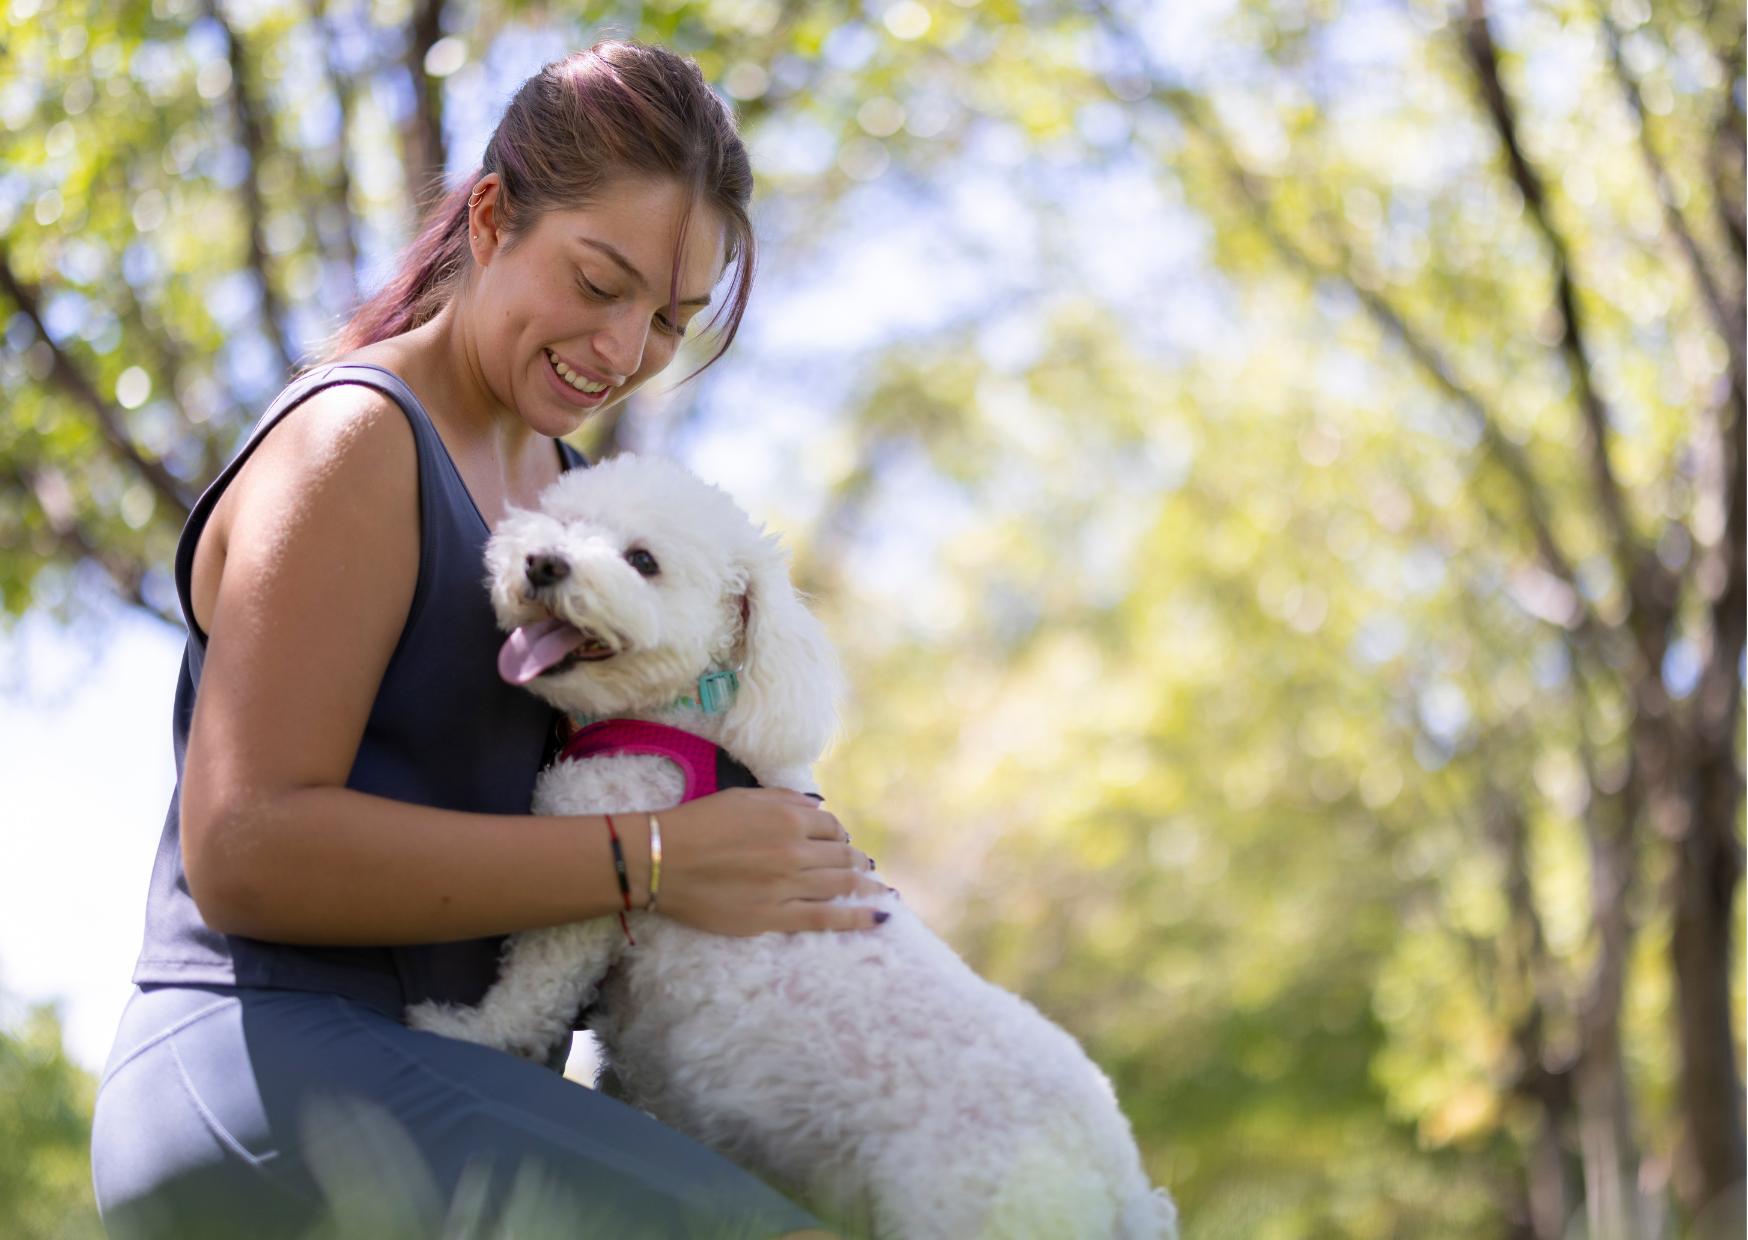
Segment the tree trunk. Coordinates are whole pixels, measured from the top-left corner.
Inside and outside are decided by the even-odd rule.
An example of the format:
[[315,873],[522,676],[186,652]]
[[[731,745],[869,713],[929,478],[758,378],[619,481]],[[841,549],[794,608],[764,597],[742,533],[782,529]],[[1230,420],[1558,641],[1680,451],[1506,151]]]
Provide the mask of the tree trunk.
[[1744,866],[1736,831],[1744,786],[1737,741],[1742,701],[1741,665],[1748,614],[1748,511],[1748,456],[1744,442],[1744,388],[1742,376],[1733,372],[1726,396],[1710,421],[1701,470],[1695,533],[1703,549],[1693,576],[1710,620],[1701,637],[1703,670],[1688,713],[1689,752],[1669,791],[1682,802],[1671,834],[1675,850],[1670,896],[1673,924],[1671,951],[1676,991],[1683,1130],[1675,1171],[1675,1187],[1695,1223],[1710,1210],[1722,1212],[1705,1230],[1738,1238],[1744,1233],[1744,1100],[1730,1003],[1734,907]]
[[1558,965],[1551,956],[1530,879],[1524,814],[1519,802],[1503,789],[1492,789],[1488,798],[1486,822],[1505,859],[1507,899],[1511,914],[1506,940],[1507,958],[1517,966],[1513,986],[1521,989],[1527,1010],[1511,1033],[1518,1065],[1508,1091],[1535,1108],[1536,1127],[1523,1170],[1521,1210],[1513,1222],[1513,1240],[1565,1240],[1568,1221],[1576,1205],[1578,1182],[1568,1147],[1568,1136],[1574,1125],[1574,1091],[1571,1064],[1549,1067],[1545,1031],[1550,1013],[1561,1006]]
[[1642,1240],[1645,1211],[1638,1183],[1638,1167],[1617,1026],[1609,1031],[1595,1030],[1577,1072],[1580,1145],[1585,1185],[1585,1202],[1589,1240]]
[[407,189],[415,207],[415,220],[421,220],[432,205],[443,197],[446,154],[442,123],[442,87],[426,72],[425,60],[432,47],[441,37],[442,0],[419,0],[408,25],[405,64],[413,89],[414,105],[402,127],[402,143]]
[[1526,1167],[1526,1192],[1530,1235],[1536,1240],[1566,1240],[1567,1221],[1573,1209],[1573,1185],[1568,1175],[1566,1153],[1558,1125],[1558,1114],[1550,1107],[1541,1118]]
[[1593,920],[1599,939],[1596,964],[1581,1005],[1582,1046],[1575,1079],[1589,1240],[1641,1240],[1645,1215],[1639,1183],[1639,1162],[1622,1048],[1620,1017],[1633,932],[1631,897],[1634,884],[1634,824],[1644,805],[1641,778],[1648,746],[1639,743],[1625,786],[1612,798],[1595,793],[1585,816],[1591,847]]
[[1742,1093],[1730,1007],[1732,911],[1742,869],[1732,832],[1739,802],[1734,772],[1699,767],[1693,774],[1692,823],[1679,842],[1669,898],[1673,911],[1672,957],[1675,976],[1682,1108],[1686,1123],[1675,1183],[1691,1218],[1697,1219],[1706,1209],[1736,1200],[1728,1230],[1716,1234],[1742,1236],[1744,1228],[1741,1196],[1745,1156]]

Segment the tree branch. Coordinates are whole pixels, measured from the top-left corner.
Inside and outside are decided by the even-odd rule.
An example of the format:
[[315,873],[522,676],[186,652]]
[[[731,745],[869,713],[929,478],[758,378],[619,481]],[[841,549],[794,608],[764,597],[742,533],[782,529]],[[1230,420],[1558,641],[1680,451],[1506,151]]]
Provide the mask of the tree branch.
[[411,80],[415,104],[402,129],[407,186],[415,206],[415,218],[422,218],[427,209],[443,195],[446,154],[442,123],[442,87],[426,71],[425,62],[430,49],[441,37],[442,0],[417,0],[407,30],[407,44],[404,65]]
[[[1740,271],[1748,245],[1745,241],[1743,182],[1748,165],[1748,142],[1738,84],[1743,76],[1744,41],[1748,34],[1748,22],[1738,22],[1727,48],[1713,42],[1710,48],[1725,86],[1713,130],[1713,139],[1708,154],[1708,170],[1713,182],[1715,208],[1719,221],[1731,243]],[[1708,0],[1701,25],[1708,29],[1716,18],[1717,0]],[[1732,5],[1732,13],[1741,11]]]
[[1733,96],[1727,96],[1721,104],[1719,116],[1714,126],[1714,137],[1708,156],[1708,169],[1713,181],[1715,210],[1740,267],[1748,248],[1745,238],[1743,180],[1744,169],[1748,167],[1748,158],[1744,152],[1744,131],[1742,114],[1735,104]]
[[334,68],[335,59],[331,51],[337,40],[327,13],[326,0],[306,0],[307,19],[319,30],[323,46],[328,52],[322,56],[322,70],[329,89],[334,97],[339,117],[335,174],[328,188],[329,201],[339,209],[343,223],[341,238],[342,255],[346,262],[349,280],[347,306],[355,305],[359,298],[359,250],[351,201],[351,183],[347,158],[351,111],[351,93]]
[[57,545],[71,561],[93,561],[103,568],[120,596],[130,603],[178,627],[185,623],[179,612],[167,612],[147,598],[142,589],[147,567],[140,561],[105,548],[84,529],[74,513],[65,480],[54,467],[32,467],[23,465],[11,457],[0,458],[0,475],[9,489],[31,497]]
[[1522,152],[1514,108],[1499,78],[1497,51],[1493,42],[1484,0],[1465,0],[1468,14],[1464,43],[1488,112],[1503,146],[1510,174],[1552,254],[1559,307],[1563,322],[1559,346],[1579,401],[1587,456],[1602,512],[1613,541],[1614,556],[1624,586],[1630,588],[1639,572],[1640,552],[1608,452],[1608,410],[1592,381],[1593,367],[1578,306],[1569,247],[1552,219],[1541,179]]
[[206,15],[220,26],[226,36],[232,79],[228,95],[241,142],[248,156],[248,170],[241,184],[249,233],[248,264],[259,282],[269,337],[281,366],[281,379],[289,378],[296,366],[296,354],[288,324],[287,310],[275,287],[265,243],[265,209],[259,185],[259,175],[266,144],[249,89],[249,68],[244,46],[220,8],[219,0],[202,0]]
[[[1701,640],[1701,674],[1693,697],[1691,730],[1698,750],[1697,764],[1730,773],[1729,783],[1739,785],[1741,779],[1735,738],[1743,691],[1740,665],[1748,630],[1748,478],[1748,453],[1745,449],[1744,409],[1748,399],[1742,387],[1733,382],[1721,409],[1714,413],[1698,484],[1698,503],[1707,526],[1717,521],[1716,537],[1701,544],[1695,577],[1704,602],[1705,625]],[[1729,836],[1733,847],[1734,811],[1705,829]]]
[[185,519],[193,505],[194,497],[186,492],[181,482],[158,460],[147,455],[131,437],[121,413],[105,400],[77,365],[49,333],[41,317],[39,291],[26,284],[13,269],[4,242],[0,240],[0,289],[17,305],[52,352],[51,380],[86,410],[113,451],[136,470],[162,502],[167,504],[179,520]]
[[[187,363],[183,352],[168,331],[148,325],[148,314],[131,285],[125,280],[116,281],[122,318],[129,330],[147,341],[155,363],[156,372],[155,389],[173,398],[177,397],[179,380]],[[201,469],[198,485],[202,488],[217,474],[223,463],[217,456],[224,449],[219,436],[204,433],[201,437]],[[237,402],[233,392],[223,385],[213,384],[214,389],[222,392],[225,406],[221,414],[225,425],[238,426],[246,423],[248,415]],[[181,422],[184,427],[193,427],[195,420],[184,409]]]
[[1744,359],[1743,322],[1739,306],[1727,298],[1712,275],[1711,268],[1681,210],[1669,175],[1652,141],[1646,111],[1638,82],[1623,59],[1620,33],[1603,3],[1597,5],[1597,14],[1603,30],[1613,70],[1627,104],[1636,119],[1640,151],[1671,236],[1677,241],[1718,333],[1727,347],[1733,381],[1739,387],[1744,385]]
[[1313,278],[1332,280],[1350,289],[1387,333],[1394,337],[1431,381],[1469,415],[1488,453],[1513,483],[1543,566],[1569,590],[1573,608],[1568,623],[1600,650],[1602,640],[1599,623],[1578,582],[1577,575],[1553,533],[1550,505],[1526,455],[1503,431],[1480,397],[1461,382],[1454,369],[1379,291],[1359,281],[1349,269],[1316,260],[1274,224],[1268,194],[1257,177],[1241,165],[1217,123],[1204,115],[1200,101],[1193,94],[1158,85],[1163,79],[1146,50],[1104,0],[1093,0],[1093,7],[1103,15],[1109,35],[1128,43],[1154,84],[1150,97],[1210,144],[1230,181],[1245,201],[1254,220],[1277,251],[1295,267]]
[[1568,626],[1586,633],[1594,641],[1599,640],[1596,615],[1580,587],[1575,570],[1556,539],[1552,527],[1551,506],[1523,449],[1504,434],[1481,398],[1456,376],[1454,368],[1429,340],[1413,327],[1380,291],[1355,278],[1349,269],[1318,261],[1275,226],[1267,201],[1255,177],[1233,161],[1223,139],[1213,136],[1198,117],[1191,123],[1218,145],[1228,163],[1227,171],[1251,205],[1253,216],[1282,257],[1313,279],[1332,279],[1350,288],[1374,320],[1402,345],[1410,357],[1434,384],[1468,414],[1487,452],[1513,482],[1539,556],[1545,568],[1572,592],[1572,613]]

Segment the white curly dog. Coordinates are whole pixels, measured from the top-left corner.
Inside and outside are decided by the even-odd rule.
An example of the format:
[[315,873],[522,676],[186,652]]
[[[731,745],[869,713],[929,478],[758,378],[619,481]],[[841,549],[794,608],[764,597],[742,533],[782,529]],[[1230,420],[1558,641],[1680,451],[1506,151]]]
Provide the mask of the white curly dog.
[[[890,909],[890,920],[874,930],[723,936],[688,928],[656,911],[629,913],[630,948],[616,916],[513,935],[504,946],[499,978],[477,1008],[428,1003],[408,1010],[409,1024],[541,1060],[583,1009],[627,1101],[721,1153],[838,1226],[883,1239],[1176,1237],[1177,1209],[1166,1189],[1152,1187],[1110,1082],[1074,1040],[1026,1001],[982,980],[892,894],[838,899]],[[507,517],[487,545],[493,607],[510,636],[499,662],[504,674],[575,717],[624,717],[678,727],[725,749],[766,786],[813,791],[811,769],[833,729],[840,672],[823,630],[792,589],[784,551],[721,491],[667,460],[626,455],[566,475],[543,495],[540,509]],[[681,802],[685,779],[677,762],[645,752],[555,762],[538,778],[533,807],[544,814],[659,811]],[[725,710],[707,711],[697,690],[701,676],[731,668],[739,684]]]

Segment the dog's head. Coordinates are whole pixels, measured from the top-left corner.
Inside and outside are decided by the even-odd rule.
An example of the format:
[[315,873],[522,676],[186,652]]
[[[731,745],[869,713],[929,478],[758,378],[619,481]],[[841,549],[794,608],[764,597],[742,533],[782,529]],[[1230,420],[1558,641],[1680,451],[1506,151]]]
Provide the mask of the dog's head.
[[514,512],[500,523],[487,545],[488,582],[499,625],[512,634],[499,657],[502,674],[564,710],[595,716],[658,710],[695,689],[699,676],[714,669],[735,668],[740,686],[722,721],[722,744],[750,765],[780,767],[812,763],[829,737],[840,682],[838,666],[822,627],[801,602],[789,579],[786,555],[777,540],[752,523],[728,495],[670,461],[625,454],[592,467],[568,472],[542,495],[539,510]]

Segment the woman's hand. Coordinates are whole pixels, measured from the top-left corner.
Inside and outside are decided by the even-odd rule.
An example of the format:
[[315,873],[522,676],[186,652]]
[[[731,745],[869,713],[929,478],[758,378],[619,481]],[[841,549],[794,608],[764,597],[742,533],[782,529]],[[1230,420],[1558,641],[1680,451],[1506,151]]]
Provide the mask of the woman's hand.
[[875,909],[829,903],[835,896],[877,896],[892,890],[872,876],[869,856],[852,846],[836,817],[807,795],[786,789],[736,789],[724,790],[661,813],[663,857],[657,911],[695,928],[725,935],[749,936],[771,931],[868,929],[878,924]]

